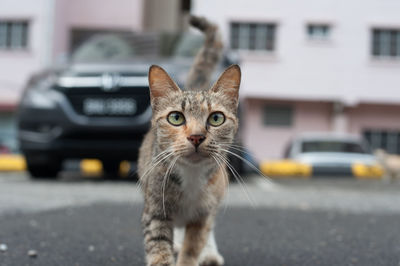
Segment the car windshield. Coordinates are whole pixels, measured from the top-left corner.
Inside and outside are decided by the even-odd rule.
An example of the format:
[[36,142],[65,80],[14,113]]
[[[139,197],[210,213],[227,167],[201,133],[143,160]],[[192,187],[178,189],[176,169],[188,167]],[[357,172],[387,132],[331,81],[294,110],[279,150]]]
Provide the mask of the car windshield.
[[133,58],[154,57],[193,57],[200,48],[203,42],[203,36],[200,34],[188,34],[190,33],[174,34],[145,33],[137,34],[130,33],[120,34],[112,34],[96,34],[89,37],[77,44],[73,45],[72,59],[79,62],[92,61],[119,60],[125,60]]
[[365,149],[364,149],[360,143],[353,142],[337,141],[305,141],[302,143],[302,147],[301,149],[303,153],[312,152],[335,152],[356,153],[366,153]]

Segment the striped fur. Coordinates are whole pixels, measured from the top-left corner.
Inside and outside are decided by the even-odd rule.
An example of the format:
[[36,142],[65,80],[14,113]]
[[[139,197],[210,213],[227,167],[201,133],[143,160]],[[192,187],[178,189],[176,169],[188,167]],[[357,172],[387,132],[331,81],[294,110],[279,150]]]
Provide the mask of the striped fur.
[[207,90],[210,85],[210,80],[213,72],[222,55],[223,46],[222,39],[218,30],[217,26],[211,23],[204,18],[191,16],[190,23],[204,33],[205,37],[205,43],[197,55],[196,55],[194,63],[191,68],[185,86],[185,88],[192,90]]
[[[163,69],[157,66],[151,66],[149,73],[150,94],[153,112],[152,127],[145,137],[139,153],[138,170],[140,178],[140,182],[145,198],[145,203],[142,220],[147,265],[175,265],[174,249],[177,239],[174,239],[174,228],[185,228],[185,232],[177,260],[177,265],[181,266],[214,265],[223,265],[223,259],[217,250],[213,232],[213,222],[220,202],[223,198],[228,181],[228,175],[224,161],[227,154],[222,150],[232,142],[238,127],[237,110],[240,79],[240,70],[238,66],[232,66],[225,71],[214,86],[207,90],[202,88],[198,90],[182,90],[177,86]],[[181,112],[187,121],[182,125],[175,126],[168,122],[167,118],[170,112]],[[213,126],[207,123],[210,114],[217,111],[225,114],[225,122],[219,126]],[[189,136],[202,134],[206,138],[197,148],[188,140]],[[191,73],[192,84],[205,85]],[[192,70],[200,67],[197,60]],[[215,33],[215,29],[209,32],[206,28],[202,31]],[[207,49],[207,42],[203,51]],[[212,25],[208,23],[202,25]]]

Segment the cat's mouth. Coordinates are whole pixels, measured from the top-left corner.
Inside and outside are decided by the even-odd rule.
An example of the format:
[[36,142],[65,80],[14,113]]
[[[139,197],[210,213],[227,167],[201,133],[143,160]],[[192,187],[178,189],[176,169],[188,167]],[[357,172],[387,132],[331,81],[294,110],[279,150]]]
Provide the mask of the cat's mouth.
[[196,149],[186,155],[185,158],[190,161],[193,162],[198,162],[203,160],[209,157],[208,154],[205,153],[198,149]]

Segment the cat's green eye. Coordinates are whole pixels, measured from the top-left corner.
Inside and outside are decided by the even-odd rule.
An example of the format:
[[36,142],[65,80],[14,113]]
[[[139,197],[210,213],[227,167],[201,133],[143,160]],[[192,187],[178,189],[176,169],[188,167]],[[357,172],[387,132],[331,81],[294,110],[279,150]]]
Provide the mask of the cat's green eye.
[[210,115],[208,119],[208,124],[210,124],[212,126],[218,126],[222,125],[225,121],[225,117],[223,113],[219,112],[215,112],[211,114]]
[[185,122],[185,118],[183,114],[179,112],[171,112],[167,117],[167,121],[171,124],[175,126],[179,126],[184,124]]

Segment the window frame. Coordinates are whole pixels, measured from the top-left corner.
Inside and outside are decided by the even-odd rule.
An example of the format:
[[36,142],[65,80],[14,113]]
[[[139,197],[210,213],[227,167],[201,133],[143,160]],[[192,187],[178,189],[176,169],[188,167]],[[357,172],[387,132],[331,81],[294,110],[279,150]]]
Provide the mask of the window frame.
[[[372,26],[369,30],[369,44],[370,48],[369,50],[369,54],[372,59],[382,59],[393,60],[397,61],[400,60],[400,25],[395,26]],[[381,44],[386,43],[385,46]],[[392,36],[394,32],[394,38]]]
[[5,36],[4,41],[5,40],[4,44],[0,46],[0,52],[26,51],[30,50],[31,30],[31,26],[32,24],[30,19],[24,18],[17,18],[19,19],[14,18],[10,19],[6,18],[0,18],[0,27],[5,24]]
[[[305,29],[306,39],[311,42],[328,42],[332,40],[332,37],[333,27],[332,23],[320,21],[321,22],[313,21],[309,21],[305,23]],[[323,34],[325,35],[314,35],[310,34],[310,29],[312,28],[325,28],[326,33]]]
[[[248,19],[250,20],[238,19],[230,19],[227,26],[229,30],[229,48],[240,53],[259,54],[275,54],[278,49],[278,34],[279,23],[274,20],[256,20]],[[244,44],[243,38],[240,37],[240,26],[246,25],[249,29],[246,40],[246,45],[240,45],[241,39]],[[234,24],[238,25],[238,31],[237,36],[238,42],[237,47],[234,46],[233,41],[234,38],[233,27]],[[260,37],[258,37],[257,32],[260,33],[262,27],[266,27],[265,35],[266,41],[260,41]],[[272,45],[272,49],[262,49],[256,48],[263,44],[268,47],[268,38],[271,38]],[[252,31],[254,35],[255,33],[254,49],[250,49],[251,45],[251,37]],[[255,25],[256,26],[254,30],[250,30],[250,28]],[[241,46],[245,47],[247,48],[242,48]]]
[[[264,103],[262,107],[262,125],[265,127],[286,128],[290,128],[294,127],[295,122],[295,118],[296,106],[292,104],[272,104]],[[275,111],[279,109],[283,109],[285,108],[289,111],[288,113],[289,117],[288,118],[287,123],[276,123],[277,118],[276,120],[276,117],[271,120],[275,120],[275,121],[267,121],[268,119],[268,109],[275,109]]]

